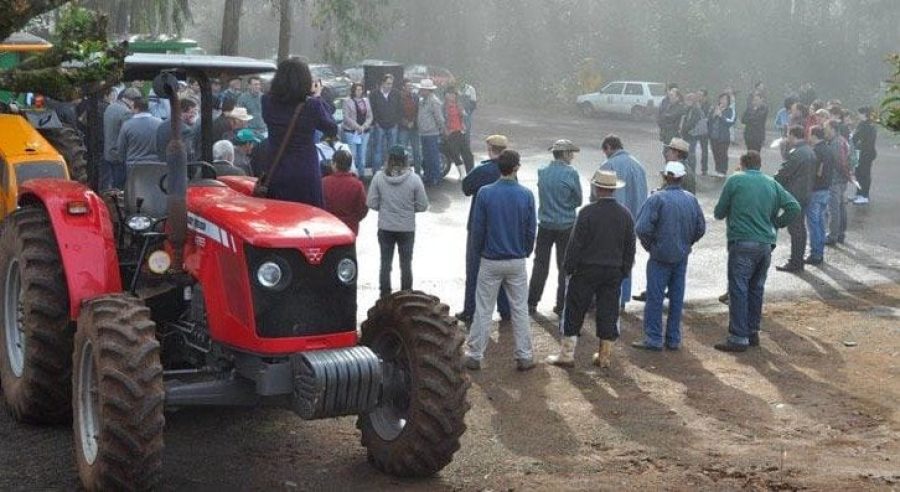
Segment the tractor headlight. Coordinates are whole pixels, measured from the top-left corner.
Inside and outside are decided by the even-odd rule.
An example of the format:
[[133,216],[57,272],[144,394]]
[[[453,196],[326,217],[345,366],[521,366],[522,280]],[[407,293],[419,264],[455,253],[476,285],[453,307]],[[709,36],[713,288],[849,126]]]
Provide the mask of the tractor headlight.
[[150,229],[153,223],[152,219],[149,217],[141,215],[135,215],[128,218],[126,223],[129,228],[130,229],[135,232],[143,232]]
[[337,264],[337,276],[340,281],[345,284],[350,284],[355,280],[357,273],[357,266],[355,261],[350,258],[344,258]]
[[284,273],[280,265],[272,261],[267,261],[260,265],[257,271],[257,279],[260,285],[266,288],[275,289],[281,284],[284,277]]

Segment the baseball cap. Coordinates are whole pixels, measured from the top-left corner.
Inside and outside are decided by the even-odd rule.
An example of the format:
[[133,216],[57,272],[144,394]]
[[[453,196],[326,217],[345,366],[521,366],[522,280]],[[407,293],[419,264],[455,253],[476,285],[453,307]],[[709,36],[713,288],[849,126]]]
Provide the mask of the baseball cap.
[[664,174],[671,175],[676,178],[680,178],[686,175],[686,169],[683,163],[676,161],[667,162],[664,170]]
[[234,142],[240,144],[254,143],[258,143],[261,141],[256,136],[252,129],[240,129],[236,134],[234,138]]

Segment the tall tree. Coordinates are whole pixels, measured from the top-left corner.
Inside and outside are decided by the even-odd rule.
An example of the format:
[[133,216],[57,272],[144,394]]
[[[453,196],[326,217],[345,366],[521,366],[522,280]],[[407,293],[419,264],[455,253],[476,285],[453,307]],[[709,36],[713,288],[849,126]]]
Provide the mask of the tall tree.
[[313,18],[313,25],[323,31],[322,53],[326,61],[340,65],[353,58],[365,54],[381,37],[391,13],[389,0],[317,0]]
[[240,46],[240,20],[242,12],[243,0],[226,0],[225,4],[222,28],[220,51],[221,55],[238,55]]
[[67,0],[24,1],[16,0],[4,0],[0,2],[0,12],[4,12],[0,17],[0,40],[4,40],[13,33],[23,28],[31,19],[67,3]]
[[278,49],[277,59],[280,61],[290,57],[292,32],[293,10],[293,0],[279,0],[278,10],[279,18],[279,26]]
[[192,22],[192,16],[188,0],[83,0],[79,4],[93,10],[107,14],[112,21],[109,27],[112,34],[123,35],[140,33],[159,34],[181,34],[188,23]]

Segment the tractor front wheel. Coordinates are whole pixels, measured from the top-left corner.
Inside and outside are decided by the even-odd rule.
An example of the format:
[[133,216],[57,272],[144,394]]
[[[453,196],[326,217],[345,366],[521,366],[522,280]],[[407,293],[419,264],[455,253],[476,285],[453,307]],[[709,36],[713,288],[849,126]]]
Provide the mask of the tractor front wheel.
[[6,405],[16,420],[39,424],[65,423],[71,414],[71,375],[72,331],[69,324],[69,299],[55,236],[46,210],[39,206],[25,206],[12,213],[3,224],[0,239],[0,341],[0,383]]
[[84,305],[78,320],[78,330],[75,336],[73,387],[74,436],[77,467],[82,483],[87,490],[147,490],[156,486],[161,474],[164,420],[163,408],[164,400],[163,370],[160,361],[160,348],[149,309],[137,298],[122,294],[115,294],[97,298]]
[[367,449],[370,462],[381,471],[400,477],[425,477],[433,475],[449,464],[460,445],[459,440],[466,428],[464,419],[469,406],[465,396],[470,383],[463,370],[461,348],[463,336],[449,315],[449,308],[435,297],[416,291],[402,291],[381,299],[368,313],[368,319],[363,323],[361,343],[371,348],[382,359],[384,387],[378,407],[360,417],[357,424],[362,433],[362,443]]

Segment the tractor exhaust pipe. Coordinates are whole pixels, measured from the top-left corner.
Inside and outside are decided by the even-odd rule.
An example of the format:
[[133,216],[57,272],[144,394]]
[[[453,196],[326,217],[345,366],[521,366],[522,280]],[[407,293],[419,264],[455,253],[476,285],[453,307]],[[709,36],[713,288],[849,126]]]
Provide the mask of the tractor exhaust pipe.
[[167,220],[169,228],[169,239],[174,252],[173,269],[182,270],[183,262],[183,250],[187,227],[186,193],[187,189],[187,153],[185,145],[182,139],[182,121],[180,103],[178,97],[178,81],[172,73],[161,73],[154,79],[153,87],[156,94],[169,100],[171,109],[169,121],[171,128],[171,137],[166,149],[165,159],[168,166],[167,183],[168,196],[167,201]]

